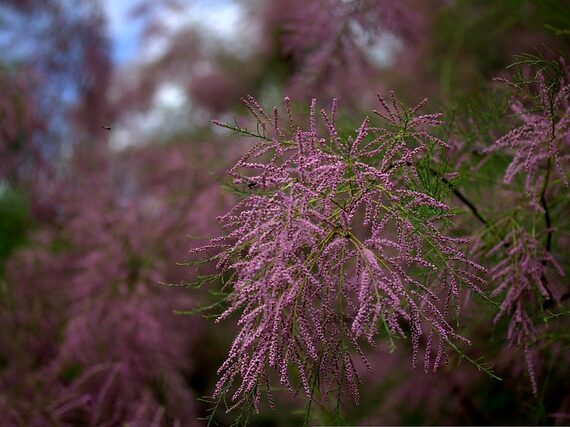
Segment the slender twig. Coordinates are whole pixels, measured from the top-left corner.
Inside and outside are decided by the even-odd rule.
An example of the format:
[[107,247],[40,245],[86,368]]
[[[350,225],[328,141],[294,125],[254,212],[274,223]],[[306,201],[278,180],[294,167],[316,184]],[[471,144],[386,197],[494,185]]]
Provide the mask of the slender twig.
[[450,190],[472,213],[483,225],[487,226],[489,223],[487,219],[481,215],[474,203],[469,200],[463,193],[452,185],[448,179],[443,176],[439,172],[432,168],[430,168],[430,172],[435,176],[439,177],[442,182],[447,185]]
[[544,217],[546,230],[547,234],[545,246],[547,252],[551,252],[552,242],[552,224],[548,204],[546,199],[546,195],[548,187],[550,177],[551,167],[552,160],[549,156],[548,160],[546,173],[543,187],[541,192],[540,201],[542,206],[544,210]]

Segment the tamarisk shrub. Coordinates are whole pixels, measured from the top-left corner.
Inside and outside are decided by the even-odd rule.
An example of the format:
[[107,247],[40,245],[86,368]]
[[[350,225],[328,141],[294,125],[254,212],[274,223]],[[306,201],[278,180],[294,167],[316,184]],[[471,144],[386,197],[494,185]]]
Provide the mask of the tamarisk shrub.
[[[557,200],[569,188],[565,168],[569,160],[570,136],[570,70],[564,60],[548,60],[536,55],[518,55],[514,64],[519,70],[512,80],[498,79],[515,92],[509,103],[515,119],[514,128],[498,139],[485,150],[489,153],[506,152],[510,160],[504,176],[504,183],[509,189],[516,188],[515,212],[508,212],[494,224],[486,223],[489,232],[499,227],[508,230],[487,250],[486,257],[496,257],[497,262],[489,271],[494,284],[493,296],[504,295],[495,322],[510,315],[507,333],[507,341],[512,347],[523,347],[534,394],[538,394],[538,387],[528,348],[538,340],[536,324],[541,321],[537,316],[548,306],[553,306],[568,296],[561,281],[565,274],[563,268],[556,258],[558,248],[554,240],[557,218],[553,206],[562,204]],[[517,186],[516,177],[523,174],[522,182]]]
[[251,96],[242,100],[257,122],[257,133],[233,124],[214,123],[244,136],[255,137],[257,141],[229,172],[233,190],[241,196],[236,205],[219,220],[228,233],[191,252],[206,254],[217,251],[210,259],[229,279],[225,283],[227,307],[217,318],[219,322],[239,312],[239,329],[226,360],[219,369],[219,380],[213,396],[220,398],[230,393],[234,405],[258,410],[263,389],[273,407],[270,386],[273,374],[281,385],[290,390],[302,389],[310,401],[324,402],[334,394],[339,405],[343,398],[359,399],[359,380],[353,360],[355,353],[372,369],[366,360],[364,343],[374,346],[377,335],[386,335],[393,346],[393,337],[411,337],[414,366],[421,348],[425,346],[425,369],[436,371],[446,360],[446,349],[468,341],[448,319],[449,307],[457,304],[461,288],[480,293],[482,267],[467,258],[461,250],[467,240],[444,233],[454,212],[440,200],[440,179],[429,164],[430,153],[447,144],[427,131],[442,124],[440,114],[419,114],[427,99],[411,109],[400,105],[392,94],[388,102],[378,94],[380,109],[374,112],[380,123],[375,126],[367,116],[353,134],[344,135],[336,125],[337,101],[333,101],[331,110],[318,113],[316,99],[311,102],[308,127],[294,121],[289,99],[285,98],[285,121],[275,107],[271,118]]

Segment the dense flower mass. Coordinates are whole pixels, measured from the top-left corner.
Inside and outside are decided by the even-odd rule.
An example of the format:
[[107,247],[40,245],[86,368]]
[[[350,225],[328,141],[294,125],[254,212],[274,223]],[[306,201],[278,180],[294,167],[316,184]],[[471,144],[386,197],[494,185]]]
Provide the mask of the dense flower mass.
[[[422,163],[422,155],[438,146],[446,147],[445,142],[429,134],[428,128],[441,125],[440,114],[418,114],[426,99],[412,110],[399,105],[393,95],[388,102],[379,96],[380,110],[374,112],[386,125],[377,128],[367,117],[352,135],[344,136],[336,127],[336,99],[329,113],[322,109],[319,127],[314,99],[311,105],[307,130],[293,121],[289,100],[285,99],[287,122],[283,124],[276,108],[272,118],[249,96],[243,101],[257,121],[260,141],[249,150],[229,172],[236,189],[244,195],[233,209],[219,219],[228,233],[197,252],[218,248],[219,252],[215,257],[219,270],[231,272],[231,289],[226,310],[219,316],[218,321],[240,311],[239,330],[227,359],[220,369],[216,395],[225,394],[235,385],[232,397],[239,403],[251,398],[257,408],[262,389],[269,389],[271,372],[275,371],[281,384],[292,390],[296,373],[307,397],[325,399],[332,392],[358,400],[358,380],[351,354],[355,350],[363,359],[362,339],[374,346],[376,335],[411,337],[414,365],[418,356],[421,337],[425,337],[425,367],[435,371],[445,361],[445,348],[467,340],[458,333],[448,318],[448,306],[459,298],[461,284],[479,293],[481,267],[464,256],[461,247],[468,240],[446,235],[443,227],[452,214],[450,208],[430,193],[430,183],[439,179],[433,168]],[[218,123],[246,135],[255,135],[236,126]]]
[[[199,425],[195,390],[187,385],[197,367],[195,349],[203,338],[204,323],[197,320],[189,325],[185,319],[171,312],[191,305],[193,296],[180,290],[159,288],[158,281],[176,282],[185,270],[172,261],[187,243],[186,232],[211,233],[205,224],[200,222],[201,213],[218,211],[218,203],[224,203],[187,164],[209,155],[184,145],[174,144],[168,147],[141,147],[121,153],[121,158],[111,162],[108,150],[76,152],[68,174],[53,183],[55,188],[41,187],[51,203],[58,203],[52,223],[40,225],[30,236],[32,243],[10,259],[3,280],[14,287],[0,293],[0,358],[3,368],[0,374],[0,426],[130,425],[147,426]],[[185,197],[189,187],[194,190],[195,200]],[[188,207],[193,203],[201,203],[200,213]]]

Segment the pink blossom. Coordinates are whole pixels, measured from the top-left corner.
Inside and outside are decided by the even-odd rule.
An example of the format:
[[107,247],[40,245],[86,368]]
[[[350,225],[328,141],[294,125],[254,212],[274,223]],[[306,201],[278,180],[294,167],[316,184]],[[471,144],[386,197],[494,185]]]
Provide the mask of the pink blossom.
[[[421,336],[427,334],[436,347],[435,360],[427,356],[426,364],[437,370],[447,343],[469,341],[457,333],[447,318],[447,306],[459,297],[458,282],[479,293],[482,279],[474,272],[483,268],[466,258],[460,248],[468,240],[445,236],[440,221],[449,215],[449,207],[418,187],[418,159],[430,146],[446,144],[428,133],[428,128],[441,124],[439,115],[416,115],[425,101],[412,110],[400,106],[392,95],[389,104],[380,97],[381,110],[374,113],[387,123],[383,128],[373,126],[367,117],[352,137],[341,139],[335,125],[336,102],[330,112],[321,111],[323,130],[317,120],[316,101],[312,101],[307,130],[297,125],[288,112],[288,126],[279,125],[278,117],[270,118],[253,98],[247,97],[244,102],[258,123],[259,141],[228,171],[236,188],[246,188],[241,199],[220,221],[228,233],[193,252],[206,252],[217,246],[219,252],[214,258],[220,271],[233,271],[227,309],[217,318],[218,322],[237,313],[239,329],[226,360],[220,368],[215,395],[227,394],[233,385],[232,397],[237,405],[251,400],[256,408],[273,370],[280,373],[280,383],[287,388],[294,387],[290,369],[294,367],[299,377],[299,385],[310,399],[316,398],[314,383],[318,385],[323,401],[332,389],[358,400],[359,378],[353,366],[353,351],[367,363],[361,345],[362,338],[373,345],[380,330],[386,330],[390,336],[411,336],[415,365]],[[250,136],[247,130],[219,123],[225,127]]]

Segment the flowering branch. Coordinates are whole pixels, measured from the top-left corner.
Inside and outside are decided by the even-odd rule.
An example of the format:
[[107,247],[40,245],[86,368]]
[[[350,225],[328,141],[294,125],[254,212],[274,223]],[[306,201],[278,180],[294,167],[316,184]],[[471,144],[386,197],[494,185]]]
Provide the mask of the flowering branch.
[[[309,399],[324,402],[331,391],[358,401],[359,378],[354,367],[352,350],[371,368],[360,345],[362,340],[373,346],[381,327],[391,336],[411,337],[414,366],[420,350],[420,336],[426,336],[425,369],[437,370],[446,360],[446,346],[459,351],[457,343],[469,343],[447,320],[449,306],[459,299],[460,285],[481,294],[480,266],[465,257],[461,249],[468,239],[447,236],[442,232],[452,216],[450,209],[424,186],[421,158],[437,146],[447,146],[444,142],[428,133],[428,128],[442,124],[439,114],[417,114],[426,101],[411,109],[398,105],[393,95],[388,101],[379,96],[381,110],[373,112],[385,123],[383,127],[375,127],[367,117],[351,137],[341,138],[335,124],[336,100],[330,112],[321,109],[321,124],[317,122],[316,99],[311,104],[307,131],[294,123],[287,98],[285,102],[288,130],[280,124],[280,116],[275,108],[272,119],[251,96],[243,100],[257,122],[258,142],[228,171],[235,187],[247,186],[248,190],[230,212],[219,218],[228,233],[193,251],[199,253],[216,247],[220,251],[212,258],[220,271],[233,271],[228,308],[217,318],[219,322],[240,311],[239,330],[227,359],[218,371],[220,376],[215,395],[220,396],[233,390],[234,407],[251,402],[257,410],[264,387],[271,403],[270,378],[273,372],[288,390],[300,387]],[[235,125],[220,125],[249,137],[257,134]],[[489,373],[489,369],[462,355]]]

